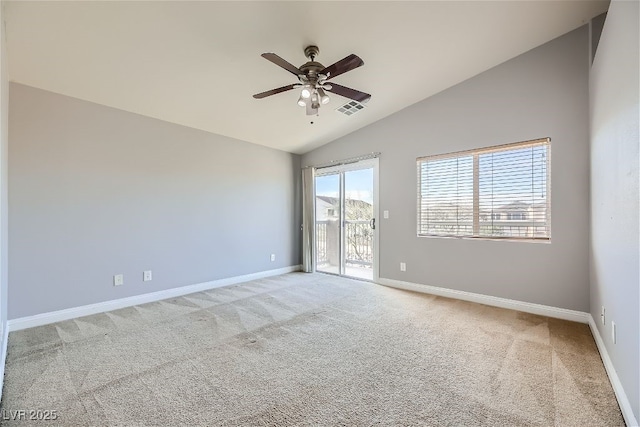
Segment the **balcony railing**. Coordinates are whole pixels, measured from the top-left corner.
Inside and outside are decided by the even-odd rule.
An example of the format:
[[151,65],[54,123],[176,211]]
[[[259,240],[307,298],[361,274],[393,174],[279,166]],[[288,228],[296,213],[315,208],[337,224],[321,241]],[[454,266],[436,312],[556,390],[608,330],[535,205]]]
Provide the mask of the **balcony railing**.
[[345,250],[346,254],[345,261],[347,265],[351,265],[361,267],[371,268],[373,260],[373,232],[370,221],[366,220],[347,220],[345,223]]
[[322,265],[328,263],[329,258],[327,252],[327,231],[328,221],[316,221],[316,261],[317,265]]
[[[369,220],[346,220],[344,229],[345,237],[344,247],[345,251],[345,262],[347,266],[366,268],[371,268],[373,261],[373,231]],[[339,222],[336,220],[316,221],[316,259],[317,265],[325,265],[327,264],[338,265],[339,261],[339,232],[338,228]]]

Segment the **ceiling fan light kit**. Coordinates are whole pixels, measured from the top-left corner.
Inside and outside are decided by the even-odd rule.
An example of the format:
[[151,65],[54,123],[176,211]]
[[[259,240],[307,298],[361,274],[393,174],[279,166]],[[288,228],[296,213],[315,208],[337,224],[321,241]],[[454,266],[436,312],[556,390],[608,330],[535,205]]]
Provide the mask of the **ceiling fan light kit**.
[[330,92],[363,103],[367,102],[372,95],[339,85],[326,83],[328,80],[364,65],[363,61],[356,55],[352,54],[325,68],[321,63],[314,61],[319,52],[319,48],[314,45],[305,47],[304,52],[309,61],[299,67],[294,66],[274,53],[263,53],[261,56],[295,75],[300,83],[293,84],[253,95],[258,100],[279,93],[294,89],[301,89],[297,103],[301,107],[306,107],[306,115],[318,115],[319,106],[329,104],[330,98],[326,92]]

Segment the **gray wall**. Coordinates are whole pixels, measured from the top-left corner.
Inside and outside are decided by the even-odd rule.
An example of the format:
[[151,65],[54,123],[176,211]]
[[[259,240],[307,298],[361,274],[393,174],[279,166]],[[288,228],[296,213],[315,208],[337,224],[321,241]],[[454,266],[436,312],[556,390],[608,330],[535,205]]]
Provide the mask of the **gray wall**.
[[[300,264],[298,190],[301,160],[299,156],[196,130],[13,83],[10,87],[9,134],[9,269],[10,319],[235,276]],[[112,275],[124,273],[125,286],[114,287]],[[143,270],[153,270],[153,282],[142,282]],[[270,253],[276,253],[276,262],[270,262]]]
[[[612,1],[592,68],[590,81],[591,109],[591,311],[634,412],[636,419],[640,420],[640,288],[639,171],[639,49],[639,2]],[[617,343],[613,344],[611,329],[611,320],[617,324]],[[606,326],[600,322],[600,309],[603,304],[606,308]]]
[[[380,150],[380,210],[390,210],[390,219],[380,219],[380,277],[419,283],[583,311],[589,310],[588,227],[589,222],[588,91],[589,43],[588,26],[584,26],[438,94],[303,156],[303,167]],[[534,139],[552,137],[551,173],[552,243],[538,243],[416,237],[416,157]],[[399,272],[400,261],[407,263],[407,272]]]

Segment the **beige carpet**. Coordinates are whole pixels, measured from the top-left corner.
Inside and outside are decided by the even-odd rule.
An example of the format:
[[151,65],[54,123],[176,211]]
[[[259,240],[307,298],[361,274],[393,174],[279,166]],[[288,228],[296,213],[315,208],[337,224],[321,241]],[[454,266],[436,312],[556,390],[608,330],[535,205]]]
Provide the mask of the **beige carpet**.
[[586,325],[401,290],[319,274],[294,273],[11,333],[1,411],[3,425],[15,425],[9,418],[19,410],[56,410],[57,420],[40,423],[44,425],[252,425],[379,425],[612,426],[625,425],[592,337]]

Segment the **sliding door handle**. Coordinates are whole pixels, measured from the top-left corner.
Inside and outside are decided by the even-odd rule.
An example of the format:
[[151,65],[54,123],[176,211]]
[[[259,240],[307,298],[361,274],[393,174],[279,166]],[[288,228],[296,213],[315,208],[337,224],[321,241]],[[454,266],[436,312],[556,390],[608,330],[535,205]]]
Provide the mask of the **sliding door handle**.
[[375,230],[375,218],[372,218],[370,222],[370,225],[373,230]]

